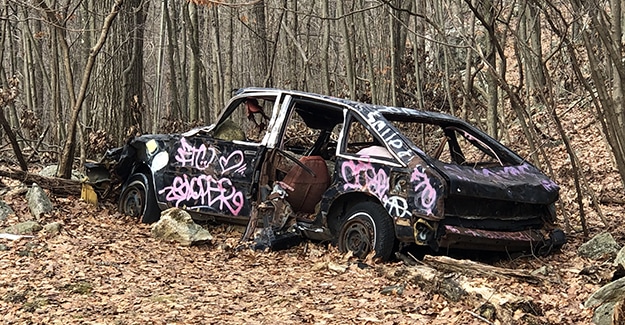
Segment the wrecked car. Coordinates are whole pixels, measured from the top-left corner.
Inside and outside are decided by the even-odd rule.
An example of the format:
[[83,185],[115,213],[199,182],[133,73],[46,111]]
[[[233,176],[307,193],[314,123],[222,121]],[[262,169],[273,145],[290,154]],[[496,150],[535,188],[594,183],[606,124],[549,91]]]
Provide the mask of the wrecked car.
[[120,211],[147,223],[158,221],[162,210],[175,206],[189,211],[195,219],[248,224],[244,239],[271,242],[284,238],[291,240],[301,237],[334,243],[342,250],[362,258],[373,251],[378,258],[389,259],[394,250],[407,244],[428,246],[436,250],[456,248],[514,252],[519,251],[547,252],[564,244],[566,235],[555,226],[559,187],[534,166],[491,137],[462,120],[443,114],[406,108],[379,106],[304,92],[261,88],[245,88],[237,91],[215,123],[180,134],[145,135],[134,138],[124,146],[110,151],[106,158],[113,166],[112,171],[123,183],[119,200]]

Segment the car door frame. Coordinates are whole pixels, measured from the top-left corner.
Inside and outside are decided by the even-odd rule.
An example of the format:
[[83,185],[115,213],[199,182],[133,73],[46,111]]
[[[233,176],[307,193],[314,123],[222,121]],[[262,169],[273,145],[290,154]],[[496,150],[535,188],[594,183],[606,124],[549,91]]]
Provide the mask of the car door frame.
[[[156,191],[158,201],[166,202],[168,206],[177,206],[196,213],[199,218],[220,219],[228,219],[232,221],[248,221],[253,208],[253,202],[259,201],[259,181],[268,146],[273,146],[272,139],[276,138],[273,133],[285,101],[283,93],[274,91],[259,92],[241,93],[231,99],[216,124],[199,132],[187,132],[174,141],[169,152],[170,159],[174,159],[163,173],[164,183],[171,184]],[[274,97],[273,111],[265,134],[260,142],[254,142],[235,140],[230,141],[213,138],[213,131],[233,113],[246,97],[268,97]],[[191,203],[189,199],[194,199],[198,204]]]

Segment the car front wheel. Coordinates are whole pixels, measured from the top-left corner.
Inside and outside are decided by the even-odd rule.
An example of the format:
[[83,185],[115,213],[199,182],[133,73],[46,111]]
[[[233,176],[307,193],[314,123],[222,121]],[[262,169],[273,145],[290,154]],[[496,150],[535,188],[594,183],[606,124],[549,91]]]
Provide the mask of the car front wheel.
[[124,214],[134,217],[144,223],[152,223],[158,221],[160,218],[160,210],[157,204],[154,189],[151,185],[149,177],[142,173],[135,173],[129,177],[124,187],[120,196],[119,207],[119,211]]
[[363,202],[355,205],[348,213],[339,231],[338,244],[339,249],[343,252],[351,251],[356,256],[360,258],[365,258],[370,252],[375,251],[375,257],[386,261],[390,259],[393,251],[395,241],[394,226],[391,218],[383,207],[373,202]]

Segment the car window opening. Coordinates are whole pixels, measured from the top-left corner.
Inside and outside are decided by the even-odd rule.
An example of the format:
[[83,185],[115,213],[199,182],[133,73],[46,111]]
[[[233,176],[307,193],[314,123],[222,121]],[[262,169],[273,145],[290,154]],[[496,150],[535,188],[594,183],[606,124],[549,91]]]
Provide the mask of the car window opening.
[[241,99],[235,109],[224,114],[221,119],[222,122],[217,125],[214,131],[214,138],[226,141],[242,141],[254,143],[260,143],[266,134],[275,99],[270,97],[264,98],[249,97]]
[[386,147],[383,141],[373,134],[370,129],[366,128],[362,122],[357,119],[352,118],[347,129],[347,137],[341,152],[360,158],[373,159],[379,159],[389,161],[394,161],[395,159],[391,153]]
[[338,108],[331,108],[312,106],[306,103],[297,102],[294,106],[284,129],[281,143],[279,148],[287,154],[279,156],[279,160],[276,166],[276,180],[282,183],[286,188],[288,195],[286,199],[295,213],[301,217],[314,213],[315,207],[321,200],[323,194],[330,185],[330,175],[334,172],[336,145],[339,130],[335,127],[342,122],[342,114]]
[[450,164],[480,168],[503,167],[517,164],[509,159],[508,159],[477,136],[459,126],[453,126],[441,124],[437,124],[430,121],[413,121],[405,119],[399,120],[399,118],[393,119],[393,116],[385,116],[396,127],[414,144],[419,146],[425,154],[436,161],[446,164]]

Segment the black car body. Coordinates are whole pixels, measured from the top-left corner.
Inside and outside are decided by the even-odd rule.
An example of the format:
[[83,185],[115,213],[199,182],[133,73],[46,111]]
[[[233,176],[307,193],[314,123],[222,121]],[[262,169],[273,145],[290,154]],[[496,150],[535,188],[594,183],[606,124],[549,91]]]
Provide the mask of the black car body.
[[500,251],[549,250],[565,243],[564,234],[554,226],[559,187],[535,167],[494,139],[462,120],[443,114],[405,108],[378,106],[309,93],[275,89],[247,88],[237,91],[215,124],[181,134],[140,136],[108,154],[116,174],[124,182],[120,202],[122,212],[141,218],[145,223],[158,220],[161,210],[171,207],[179,207],[191,212],[194,218],[253,224],[260,222],[271,231],[272,238],[288,233],[297,233],[312,239],[333,241],[344,251],[350,250],[361,257],[374,250],[379,257],[389,258],[397,243],[414,243],[435,248],[465,248]]

